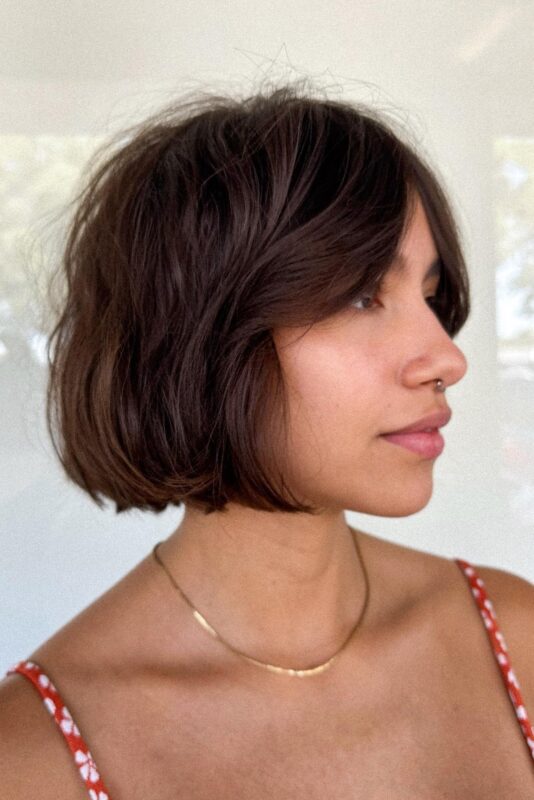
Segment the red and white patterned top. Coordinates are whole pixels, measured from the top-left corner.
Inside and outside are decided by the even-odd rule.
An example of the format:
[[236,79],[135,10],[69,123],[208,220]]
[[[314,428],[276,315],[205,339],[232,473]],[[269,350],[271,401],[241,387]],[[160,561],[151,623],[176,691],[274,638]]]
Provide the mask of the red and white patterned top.
[[462,570],[468,581],[473,596],[483,619],[490,642],[501,673],[502,677],[531,756],[534,762],[534,730],[526,711],[518,682],[510,661],[506,644],[503,635],[499,629],[495,612],[491,601],[488,597],[483,581],[477,574],[473,566],[464,560],[458,558],[454,559]]
[[[56,722],[73,756],[76,765],[88,791],[90,800],[111,800],[111,796],[104,783],[91,753],[69,711],[56,688],[38,664],[28,660],[23,660],[11,667],[6,674],[19,673],[31,681],[40,694],[45,706]],[[454,560],[463,572],[469,584],[472,594],[480,612],[505,685],[534,765],[534,730],[529,720],[522,698],[519,684],[511,665],[503,635],[499,630],[493,606],[487,595],[483,581],[478,576],[473,566],[464,560],[458,558]]]
[[23,660],[11,667],[6,674],[17,673],[23,675],[31,681],[41,695],[44,705],[56,722],[73,756],[76,765],[88,791],[91,800],[111,800],[111,796],[105,786],[91,753],[69,711],[56,688],[49,678],[38,664],[28,660]]

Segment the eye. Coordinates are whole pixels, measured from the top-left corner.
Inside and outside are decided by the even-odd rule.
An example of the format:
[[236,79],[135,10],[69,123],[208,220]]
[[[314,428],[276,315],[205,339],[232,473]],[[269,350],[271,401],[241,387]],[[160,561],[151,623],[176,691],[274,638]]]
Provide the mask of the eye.
[[[358,308],[357,304],[361,303],[365,303],[368,301],[373,301],[377,295],[365,295],[351,302],[351,307],[360,312],[370,311],[373,310],[372,306],[367,306],[363,308]],[[437,295],[433,295],[425,298],[429,304],[431,308],[435,310],[438,304],[438,299]]]
[[357,309],[356,304],[360,303],[364,303],[365,301],[370,300],[372,301],[374,299],[374,295],[366,295],[368,296],[363,296],[352,303],[352,307],[359,311],[363,311],[370,310],[368,307],[362,308],[358,308]]

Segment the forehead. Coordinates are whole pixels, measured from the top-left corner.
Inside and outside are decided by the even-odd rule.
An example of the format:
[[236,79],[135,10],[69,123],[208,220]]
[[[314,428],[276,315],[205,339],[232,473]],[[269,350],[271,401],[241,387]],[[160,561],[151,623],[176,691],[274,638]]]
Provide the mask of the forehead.
[[[407,257],[403,254],[399,252],[391,264],[391,272],[399,277],[408,275],[411,259]],[[440,256],[438,254],[430,263],[427,267],[422,279],[425,281],[440,275],[442,270],[442,264]]]
[[399,249],[391,264],[391,274],[400,277],[407,277],[412,272],[422,275],[422,281],[440,275],[442,266],[441,260],[437,251],[432,233],[420,198],[416,196],[415,205],[406,231],[400,243]]

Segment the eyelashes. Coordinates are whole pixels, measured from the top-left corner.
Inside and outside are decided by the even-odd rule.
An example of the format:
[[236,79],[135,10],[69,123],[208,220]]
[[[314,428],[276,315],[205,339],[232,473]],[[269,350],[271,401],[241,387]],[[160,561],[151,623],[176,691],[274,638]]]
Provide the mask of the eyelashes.
[[[369,312],[374,310],[372,306],[364,308],[356,308],[356,303],[361,303],[368,300],[373,301],[377,295],[365,295],[351,302],[351,307],[359,313]],[[439,304],[439,297],[436,295],[425,298],[429,304],[432,309],[437,312]]]

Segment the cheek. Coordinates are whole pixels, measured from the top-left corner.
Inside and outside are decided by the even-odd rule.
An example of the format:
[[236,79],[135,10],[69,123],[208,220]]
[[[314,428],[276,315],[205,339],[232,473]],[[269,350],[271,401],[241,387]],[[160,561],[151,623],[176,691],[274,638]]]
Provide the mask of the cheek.
[[341,345],[316,341],[313,346],[285,352],[284,377],[288,399],[288,419],[287,446],[280,449],[284,474],[300,499],[322,507],[346,509],[384,516],[406,516],[422,509],[428,501],[432,490],[430,462],[420,461],[378,438],[394,417],[392,345],[377,352],[371,347],[349,351]]
[[291,384],[287,386],[290,393],[290,417],[293,444],[302,455],[330,460],[331,452],[341,454],[347,447],[353,453],[365,447],[366,443],[381,430],[380,403],[384,397],[382,382],[372,369],[368,359],[343,357],[329,349],[320,360],[317,356],[308,363],[299,362],[298,367],[293,370]]

